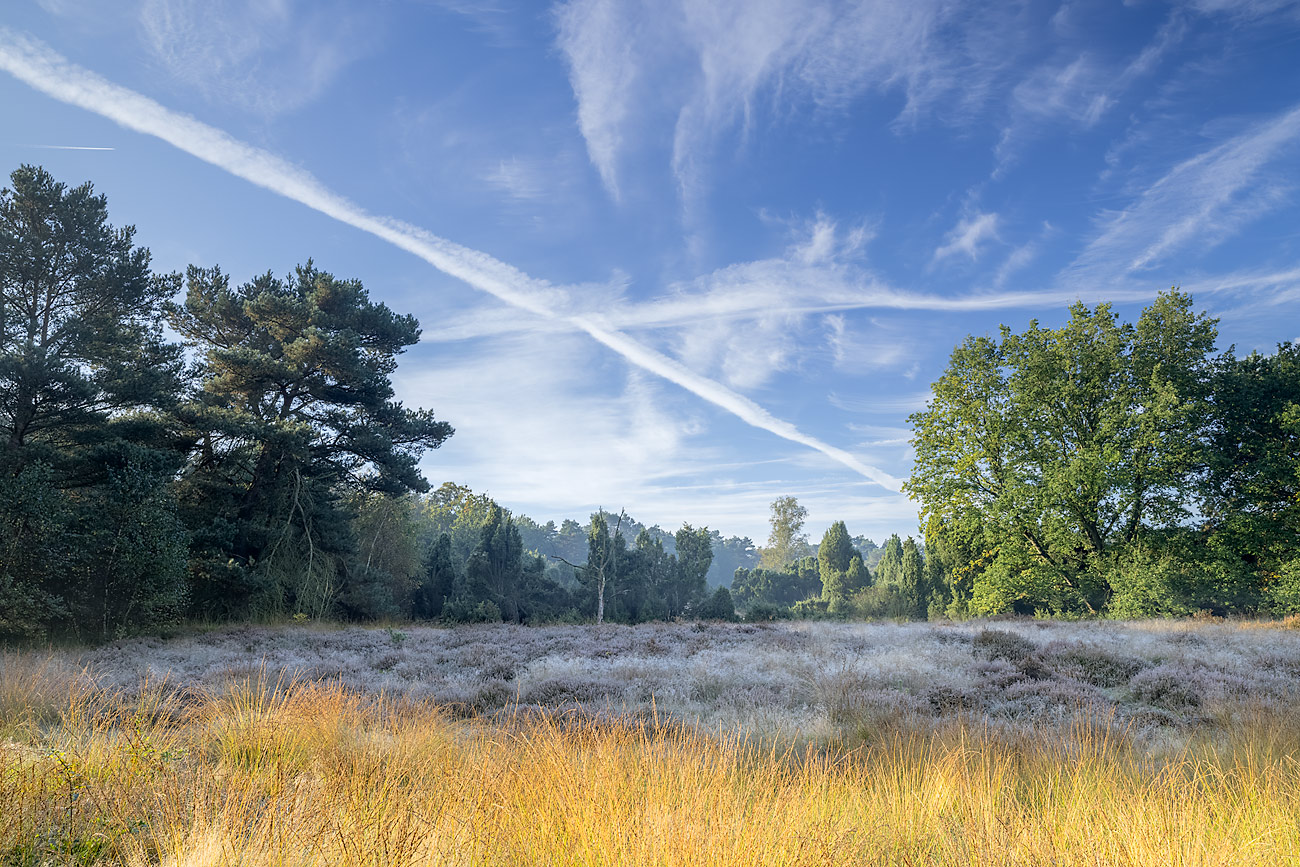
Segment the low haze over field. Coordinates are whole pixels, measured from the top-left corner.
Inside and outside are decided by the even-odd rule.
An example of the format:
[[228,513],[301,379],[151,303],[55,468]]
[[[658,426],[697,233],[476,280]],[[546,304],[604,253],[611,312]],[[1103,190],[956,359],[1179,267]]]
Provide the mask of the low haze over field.
[[421,465],[432,483],[453,479],[539,520],[583,517],[598,505],[671,527],[683,520],[763,540],[771,500],[793,494],[807,509],[814,540],[833,519],[875,539],[915,529],[915,507],[897,489],[911,469],[908,414],[922,408],[953,347],[968,334],[1064,322],[1070,302],[1114,302],[1125,321],[1175,283],[1219,321],[1220,344],[1244,353],[1300,337],[1300,4],[1276,0],[1118,3],[766,2],[659,3],[582,0],[548,5],[514,0],[362,3],[39,0],[0,12],[0,157],[6,169],[37,162],[71,185],[90,179],[108,198],[114,225],[135,224],[159,271],[220,264],[238,282],[305,262],[364,282],[372,298],[420,318],[424,340],[404,355],[394,381],[406,404],[431,408],[458,432]]

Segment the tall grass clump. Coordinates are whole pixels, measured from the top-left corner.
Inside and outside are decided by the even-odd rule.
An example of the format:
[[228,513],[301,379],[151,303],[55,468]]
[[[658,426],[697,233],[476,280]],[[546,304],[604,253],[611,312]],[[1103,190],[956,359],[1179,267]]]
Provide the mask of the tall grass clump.
[[408,697],[363,694],[338,683],[299,683],[258,672],[203,694],[187,693],[160,679],[116,694],[84,692],[42,728],[27,727],[0,745],[0,864],[236,865],[545,865],[1108,864],[1300,864],[1300,769],[1296,723],[1266,706],[1239,717],[1230,737],[1199,739],[1160,753],[1139,746],[1117,725],[1082,717],[1052,727],[1016,728],[961,720],[881,728],[871,740],[793,744],[753,739],[740,730],[709,731],[655,714],[518,707],[481,720],[453,717],[431,703]]

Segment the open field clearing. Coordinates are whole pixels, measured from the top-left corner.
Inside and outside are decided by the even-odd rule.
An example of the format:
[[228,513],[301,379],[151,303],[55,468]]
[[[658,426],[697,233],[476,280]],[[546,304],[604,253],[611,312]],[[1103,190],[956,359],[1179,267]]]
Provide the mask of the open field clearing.
[[8,654],[0,679],[0,864],[832,864],[1300,864],[1300,630],[1230,624],[1010,622],[954,625],[830,624],[428,629],[237,628],[170,641],[131,640],[88,652]]

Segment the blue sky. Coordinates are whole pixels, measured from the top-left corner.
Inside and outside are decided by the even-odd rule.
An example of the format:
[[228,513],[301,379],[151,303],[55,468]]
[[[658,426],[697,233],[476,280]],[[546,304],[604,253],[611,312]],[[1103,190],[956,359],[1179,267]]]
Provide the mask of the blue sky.
[[968,334],[1063,321],[1069,303],[1110,301],[1130,320],[1159,291],[1177,283],[1220,320],[1221,345],[1263,350],[1300,337],[1300,3],[1283,0],[1021,3],[896,0],[856,3],[815,0],[573,0],[552,4],[506,0],[120,0],[14,0],[0,14],[0,154],[6,169],[39,162],[70,184],[92,179],[118,224],[134,224],[160,270],[219,264],[239,281],[313,258],[321,269],[363,280],[372,296],[421,319],[425,337],[404,355],[395,380],[404,403],[431,408],[458,432],[423,464],[433,484],[453,479],[543,521],[621,507],[645,523],[691,523],[764,540],[769,501],[793,494],[807,507],[813,539],[834,519],[872,538],[916,531],[916,509],[896,488],[910,471],[907,414],[922,407],[952,348]]

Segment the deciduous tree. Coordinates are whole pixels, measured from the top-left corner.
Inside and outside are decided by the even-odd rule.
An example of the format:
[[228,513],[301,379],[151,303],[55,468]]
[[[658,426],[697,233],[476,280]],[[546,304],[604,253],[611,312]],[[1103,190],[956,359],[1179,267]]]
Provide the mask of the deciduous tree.
[[1190,516],[1192,483],[1208,412],[1216,321],[1193,312],[1190,297],[1175,290],[1162,295],[1142,313],[1136,326],[1119,322],[1108,304],[1072,306],[1070,320],[1060,328],[1045,328],[1034,322],[1020,335],[1003,327],[1000,340],[973,336],[955,350],[927,408],[911,417],[917,458],[905,491],[920,501],[927,534],[941,530],[953,539],[985,539],[992,547],[970,551],[972,567],[980,563],[971,605],[983,613],[1016,607],[1093,611],[1105,608],[1111,592],[1104,575],[1115,554],[1150,530],[1179,524]]

